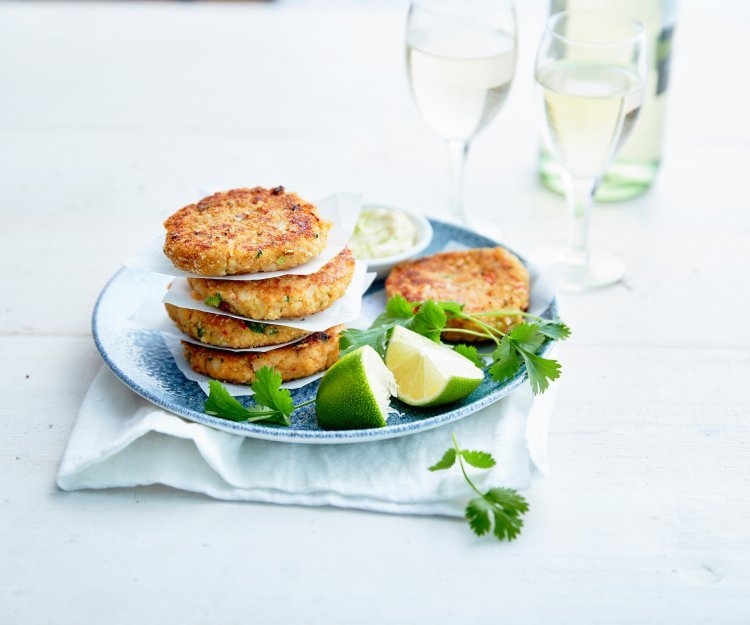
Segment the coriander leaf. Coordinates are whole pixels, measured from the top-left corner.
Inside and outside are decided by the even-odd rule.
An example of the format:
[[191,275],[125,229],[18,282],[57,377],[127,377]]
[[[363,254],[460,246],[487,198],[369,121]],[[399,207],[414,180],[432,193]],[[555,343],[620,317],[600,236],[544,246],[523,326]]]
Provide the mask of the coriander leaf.
[[469,360],[476,366],[479,368],[484,368],[484,363],[482,359],[479,355],[476,347],[463,344],[459,344],[454,347],[455,351]]
[[442,470],[450,468],[455,463],[456,457],[456,452],[455,448],[451,447],[446,451],[441,459],[435,464],[428,468],[429,471],[434,471]]
[[209,306],[215,307],[219,307],[222,301],[221,295],[217,292],[210,296],[208,296],[204,299],[204,303]]
[[523,525],[523,520],[513,515],[509,515],[493,506],[494,527],[493,534],[498,540],[504,540],[513,541],[519,534]]
[[547,321],[539,323],[538,332],[549,338],[562,340],[566,339],[570,336],[571,332],[570,328],[562,321],[557,320],[555,321]]
[[509,334],[503,338],[500,344],[493,354],[494,363],[489,370],[493,378],[500,383],[514,376],[520,368],[521,360],[525,364],[533,394],[543,393],[549,387],[549,381],[557,379],[560,374],[560,365],[556,360],[542,358],[535,353],[545,340],[545,334],[540,331],[540,326],[536,324],[523,323],[513,328]]
[[213,416],[217,416],[235,421],[246,421],[251,415],[250,411],[236,399],[232,397],[225,387],[218,380],[210,380],[208,384],[210,393],[204,404],[204,409],[206,413]]
[[291,424],[290,419],[282,413],[271,410],[265,410],[263,406],[256,404],[253,410],[249,410],[249,416],[245,421],[249,423],[257,422],[261,421],[267,423],[285,426],[290,426]]
[[513,489],[505,488],[491,488],[484,494],[480,492],[465,470],[464,461],[473,466],[480,468],[489,468],[495,465],[495,461],[491,454],[482,451],[460,450],[455,434],[453,434],[453,448],[448,450],[436,464],[428,469],[432,471],[450,468],[458,460],[463,477],[472,490],[480,496],[468,501],[465,511],[465,516],[475,534],[481,536],[491,531],[498,540],[514,540],[522,529],[523,523],[521,516],[528,511],[528,504],[524,498]]
[[447,318],[445,313],[433,300],[428,300],[422,304],[412,320],[405,327],[432,340],[433,341],[439,343],[441,331],[445,326]]
[[366,330],[352,329],[347,329],[342,332],[339,339],[339,345],[341,349],[340,356],[343,356],[360,347],[366,345],[370,345],[381,357],[385,357],[388,340],[393,324],[390,324],[373,327]]
[[520,347],[534,353],[538,350],[544,342],[545,338],[539,331],[539,326],[535,324],[525,323],[521,323],[513,328],[509,334],[509,338]]
[[486,498],[493,502],[502,506],[506,512],[516,514],[524,513],[528,511],[529,507],[525,498],[519,494],[516,490],[508,488],[492,488],[484,494]]
[[492,355],[494,361],[489,370],[491,377],[498,382],[502,382],[511,378],[517,373],[521,365],[515,344],[507,336],[502,339],[500,344],[495,350]]
[[265,334],[266,328],[266,324],[259,323],[254,321],[244,320],[243,322],[246,327],[254,333]]
[[280,374],[273,367],[263,366],[256,373],[256,380],[250,385],[255,394],[255,399],[258,404],[280,412],[287,420],[294,410],[294,404],[289,390],[281,388],[282,379]]
[[263,421],[263,423],[272,423],[275,425],[281,425],[290,426],[292,423],[287,416],[277,412],[276,414],[272,414],[268,415],[257,414],[246,421],[249,423],[253,423],[255,421]]
[[441,301],[437,303],[440,308],[447,313],[458,314],[462,312],[465,305],[457,302],[447,301]]
[[477,497],[469,501],[465,510],[465,515],[471,528],[477,536],[482,536],[490,530],[491,526],[491,518],[490,514],[494,511],[492,505],[482,497]]
[[385,326],[392,327],[396,325],[408,326],[413,317],[393,317],[386,313],[382,313],[374,320],[370,327],[370,329]]
[[549,381],[559,378],[561,366],[556,360],[550,359],[546,359],[522,349],[521,348],[520,353],[524,361],[533,393],[538,394],[542,393],[549,387]]
[[387,313],[382,313],[376,317],[368,329],[375,329],[383,326],[392,327],[394,324],[394,319],[390,317]]
[[209,380],[209,387],[210,394],[204,404],[204,410],[207,414],[234,421],[250,423],[260,421],[288,426],[290,422],[286,415],[274,409],[266,409],[262,406],[257,405],[252,408],[245,408],[238,400],[231,396],[225,387],[218,380]]
[[494,522],[493,534],[500,540],[514,540],[520,532],[524,521],[519,517],[528,511],[528,505],[525,499],[514,490],[505,488],[492,488],[484,495],[484,499],[492,503]]
[[468,464],[477,468],[486,469],[495,466],[496,462],[491,454],[483,451],[461,450],[461,455]]
[[386,306],[386,314],[392,318],[403,318],[408,319],[414,316],[414,306],[410,303],[401,295],[397,294],[388,299]]
[[414,305],[410,303],[401,295],[395,295],[388,300],[386,304],[386,311],[380,314],[374,321],[370,327],[371,329],[383,326],[393,327],[393,325],[406,325],[414,316]]

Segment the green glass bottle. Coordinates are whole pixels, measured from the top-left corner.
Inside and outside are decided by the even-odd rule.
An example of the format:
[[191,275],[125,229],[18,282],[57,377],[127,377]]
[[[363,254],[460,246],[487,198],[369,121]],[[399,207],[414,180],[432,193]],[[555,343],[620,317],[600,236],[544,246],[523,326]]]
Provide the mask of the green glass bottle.
[[[605,202],[629,199],[643,193],[653,182],[660,166],[672,41],[677,9],[677,0],[583,0],[550,0],[550,15],[563,10],[582,10],[624,12],[643,23],[648,35],[649,77],[645,100],[633,131],[604,176],[596,194],[596,200]],[[564,190],[556,163],[548,147],[541,144],[539,172],[543,184],[555,192],[563,194]]]

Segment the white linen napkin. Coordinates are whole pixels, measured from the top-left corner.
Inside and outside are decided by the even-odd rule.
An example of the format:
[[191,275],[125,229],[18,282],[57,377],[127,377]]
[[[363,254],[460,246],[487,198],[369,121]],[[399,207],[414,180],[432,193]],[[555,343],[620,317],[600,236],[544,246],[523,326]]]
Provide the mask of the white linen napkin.
[[492,470],[471,471],[477,485],[528,488],[535,473],[546,470],[546,441],[550,414],[554,401],[556,383],[543,395],[533,398],[527,384],[499,402],[461,420],[430,431],[383,441],[330,445],[269,442],[222,432],[188,421],[152,405],[127,388],[103,365],[83,401],[57,476],[58,486],[65,491],[161,484],[226,500],[255,501],[304,505],[327,505],[394,513],[460,516],[471,493],[457,468],[433,473],[427,470],[452,445],[450,433],[454,431],[461,447],[491,451],[498,463]]

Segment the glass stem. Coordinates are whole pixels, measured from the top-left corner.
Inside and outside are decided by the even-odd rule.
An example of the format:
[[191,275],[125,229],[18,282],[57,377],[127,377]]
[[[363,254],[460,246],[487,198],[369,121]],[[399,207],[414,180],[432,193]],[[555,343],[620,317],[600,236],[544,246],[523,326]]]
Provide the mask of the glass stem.
[[461,140],[448,140],[448,145],[451,156],[451,168],[452,184],[449,209],[449,220],[462,224],[466,224],[467,222],[463,207],[463,184],[466,161],[470,142]]
[[580,267],[586,267],[589,259],[588,242],[588,233],[594,196],[598,183],[598,179],[582,179],[567,177],[566,183],[566,197],[569,211],[568,234],[563,260],[568,264]]

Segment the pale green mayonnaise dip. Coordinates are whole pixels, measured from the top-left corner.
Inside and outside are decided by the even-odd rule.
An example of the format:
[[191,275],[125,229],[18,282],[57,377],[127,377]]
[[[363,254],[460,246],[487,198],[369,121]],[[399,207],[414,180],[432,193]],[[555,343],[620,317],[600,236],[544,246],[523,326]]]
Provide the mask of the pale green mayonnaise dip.
[[361,211],[352,236],[349,242],[349,246],[357,259],[363,260],[383,258],[405,252],[412,248],[416,242],[417,232],[414,224],[410,217],[398,209],[382,208],[368,208]]

